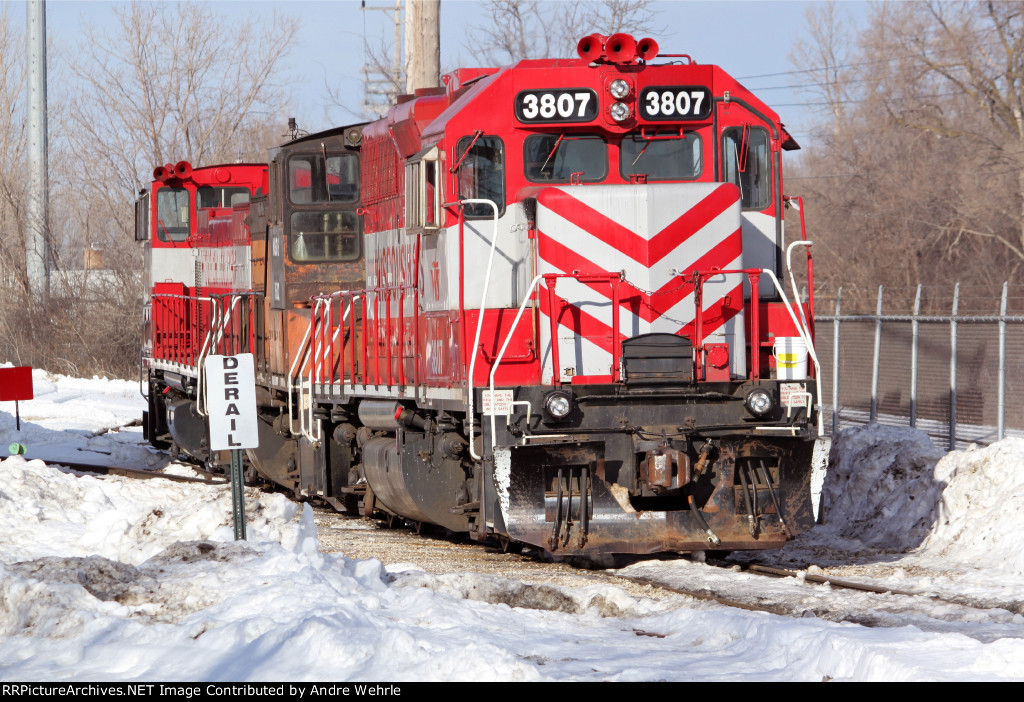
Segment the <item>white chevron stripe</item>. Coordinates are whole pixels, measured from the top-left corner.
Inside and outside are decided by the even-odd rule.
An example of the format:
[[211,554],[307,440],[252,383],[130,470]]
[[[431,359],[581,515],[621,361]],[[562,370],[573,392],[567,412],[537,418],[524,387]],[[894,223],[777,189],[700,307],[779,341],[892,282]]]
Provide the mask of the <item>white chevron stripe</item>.
[[[589,260],[597,269],[611,271],[626,270],[627,277],[637,281],[652,278],[650,287],[641,283],[640,287],[654,289],[669,281],[673,262],[698,260],[737,231],[735,212],[727,209],[652,265],[650,269],[592,234],[588,231],[543,206],[538,207],[538,227],[544,236],[558,242]],[[623,225],[643,237],[649,228],[646,222],[639,221]],[[677,263],[675,267],[680,268],[684,267]]]
[[687,183],[685,188],[679,188],[680,184],[664,183],[642,185],[586,186],[572,186],[558,188],[570,196],[626,228],[632,228],[636,222],[648,222],[648,228],[636,233],[648,240],[654,236],[721,187],[720,183]]

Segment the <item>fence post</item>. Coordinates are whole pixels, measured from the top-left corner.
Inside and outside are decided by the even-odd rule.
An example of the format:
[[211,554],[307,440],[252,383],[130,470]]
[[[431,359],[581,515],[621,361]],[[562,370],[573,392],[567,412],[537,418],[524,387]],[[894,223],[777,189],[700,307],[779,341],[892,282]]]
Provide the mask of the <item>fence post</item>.
[[1006,370],[1006,320],[1008,293],[1008,280],[1003,284],[1000,307],[999,332],[999,360],[998,383],[997,418],[997,440],[1003,440],[1005,433],[1005,392]]
[[911,370],[910,407],[910,427],[915,429],[917,417],[917,392],[918,370],[919,336],[919,322],[918,317],[920,312],[921,292],[921,284],[918,284],[916,290],[912,323],[912,347]]
[[838,396],[839,386],[840,322],[841,301],[842,287],[838,287],[835,311],[835,317],[833,321],[833,357],[832,380],[832,434],[837,433],[839,424],[839,407]]
[[877,401],[879,377],[880,355],[881,318],[882,312],[883,286],[880,285],[878,289],[875,323],[874,355],[872,377],[869,423],[875,423],[877,414]]
[[953,451],[956,445],[956,419],[957,389],[957,322],[960,284],[957,283],[954,290],[952,313],[950,320],[951,347],[950,360],[950,397],[949,420],[949,437],[948,450]]

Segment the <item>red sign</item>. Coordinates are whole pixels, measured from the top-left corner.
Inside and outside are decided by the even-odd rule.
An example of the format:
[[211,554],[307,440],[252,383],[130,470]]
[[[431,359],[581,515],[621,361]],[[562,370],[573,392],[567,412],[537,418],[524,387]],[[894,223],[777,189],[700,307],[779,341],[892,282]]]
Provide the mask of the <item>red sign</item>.
[[27,366],[22,367],[0,368],[0,401],[12,401],[33,399],[32,367]]

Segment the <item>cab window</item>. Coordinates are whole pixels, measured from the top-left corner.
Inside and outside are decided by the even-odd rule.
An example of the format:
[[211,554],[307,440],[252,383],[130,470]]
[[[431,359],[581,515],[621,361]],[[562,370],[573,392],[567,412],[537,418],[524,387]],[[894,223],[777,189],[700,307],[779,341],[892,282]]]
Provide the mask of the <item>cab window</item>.
[[608,168],[607,145],[602,136],[582,134],[563,134],[535,134],[527,137],[524,143],[524,162],[526,178],[531,182],[542,183],[598,182],[606,179]]
[[290,220],[290,252],[292,260],[299,262],[353,261],[360,257],[360,221],[354,209],[342,211],[301,211],[292,213]]
[[359,200],[359,187],[358,158],[353,154],[330,155],[325,159],[323,154],[302,154],[291,157],[288,162],[289,196],[292,204],[304,204],[337,202],[352,203]]
[[677,130],[674,136],[630,134],[625,136],[620,146],[620,172],[625,180],[634,175],[644,175],[648,181],[675,181],[696,179],[701,175],[703,168],[703,152],[701,138],[697,132],[688,132],[680,135]]
[[249,200],[250,194],[248,188],[242,187],[224,187],[202,186],[197,189],[197,208],[230,208],[240,204],[246,204]]
[[741,192],[742,209],[763,210],[769,206],[771,200],[770,155],[770,143],[767,129],[746,125],[742,127],[731,127],[722,131],[722,181],[736,184]]
[[156,226],[158,239],[165,242],[171,241],[176,242],[185,241],[189,234],[190,212],[190,200],[189,193],[185,188],[163,187],[157,193],[157,219]]
[[[458,196],[460,200],[469,199],[486,199],[496,203],[500,215],[505,210],[505,168],[504,145],[500,138],[491,136],[467,137],[460,138],[456,146],[457,180]],[[489,218],[493,216],[491,208],[483,204],[467,204],[463,213],[466,218]]]

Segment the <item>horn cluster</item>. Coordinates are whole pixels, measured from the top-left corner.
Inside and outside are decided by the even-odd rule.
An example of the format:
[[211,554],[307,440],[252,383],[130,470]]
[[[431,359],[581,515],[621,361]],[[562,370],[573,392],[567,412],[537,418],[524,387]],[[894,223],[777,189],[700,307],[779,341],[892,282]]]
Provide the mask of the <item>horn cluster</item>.
[[180,161],[176,164],[172,164],[168,163],[163,166],[159,166],[154,169],[153,174],[154,180],[160,181],[165,183],[172,180],[186,180],[191,177],[193,169],[192,165],[186,161]]
[[622,33],[617,33],[610,36],[592,34],[584,37],[577,43],[577,50],[579,57],[591,63],[601,61],[612,63],[630,63],[638,59],[648,62],[654,59],[658,54],[659,47],[656,41],[650,38],[645,38],[637,41],[630,35]]

